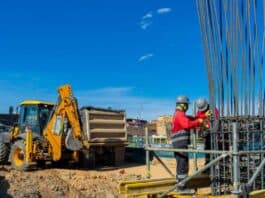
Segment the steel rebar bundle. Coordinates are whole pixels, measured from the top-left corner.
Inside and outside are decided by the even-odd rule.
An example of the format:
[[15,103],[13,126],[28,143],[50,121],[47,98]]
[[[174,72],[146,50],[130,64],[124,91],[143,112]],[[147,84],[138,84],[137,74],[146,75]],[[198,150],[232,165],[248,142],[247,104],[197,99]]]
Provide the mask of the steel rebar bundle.
[[265,5],[263,1],[253,0],[197,0],[197,9],[204,49],[205,59],[207,71],[210,100],[211,105],[213,108],[217,107],[220,111],[221,116],[254,115],[264,115],[264,101],[263,74],[265,33],[264,28],[265,24],[264,15]]
[[[231,150],[232,144],[232,123],[237,123],[238,143],[238,148],[239,152],[250,152],[247,154],[242,154],[239,158],[240,162],[238,168],[240,177],[241,191],[246,186],[250,189],[261,189],[265,187],[264,170],[262,165],[259,171],[257,167],[263,164],[264,152],[257,153],[249,151],[260,151],[265,150],[264,144],[265,140],[265,97],[263,77],[264,69],[265,19],[265,1],[251,0],[196,0],[197,9],[203,44],[205,61],[207,72],[209,96],[211,109],[219,108],[220,113],[220,117],[214,116],[211,129],[211,150]],[[212,193],[218,195],[231,193],[233,186],[233,163],[231,157],[227,157],[219,163],[211,168],[212,189]],[[211,161],[219,155],[211,154]],[[257,175],[254,180],[253,175]]]

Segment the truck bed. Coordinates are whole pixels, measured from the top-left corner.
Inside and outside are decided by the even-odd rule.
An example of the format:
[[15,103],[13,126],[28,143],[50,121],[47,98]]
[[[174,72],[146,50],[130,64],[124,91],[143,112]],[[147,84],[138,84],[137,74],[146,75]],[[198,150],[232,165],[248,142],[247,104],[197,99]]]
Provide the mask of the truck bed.
[[114,145],[127,143],[126,118],[125,111],[120,110],[116,110],[87,106],[80,109],[81,120],[83,132],[83,138],[91,144],[99,144],[101,145],[110,144]]

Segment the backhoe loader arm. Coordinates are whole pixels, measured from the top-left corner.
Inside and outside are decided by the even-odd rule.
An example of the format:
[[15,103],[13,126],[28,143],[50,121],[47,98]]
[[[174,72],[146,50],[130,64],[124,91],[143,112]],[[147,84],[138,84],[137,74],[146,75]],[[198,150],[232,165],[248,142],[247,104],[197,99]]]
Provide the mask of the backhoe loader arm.
[[72,95],[71,87],[68,85],[63,86],[59,87],[59,95],[63,104],[64,104],[64,110],[65,112],[71,127],[72,128],[73,136],[78,139],[81,139],[82,135],[82,129],[81,131],[80,121],[79,117],[77,104],[76,100]]
[[82,146],[81,137],[82,137],[82,133],[78,111],[77,103],[72,94],[71,88],[68,84],[63,86],[59,87],[58,92],[59,96],[58,103],[55,108],[48,122],[44,131],[44,135],[49,143],[49,152],[53,160],[57,161],[61,159],[62,146],[64,145],[62,141],[63,132],[65,132],[64,127],[66,127],[66,120],[71,129],[67,131],[67,135],[66,139],[70,141],[75,146],[72,146],[78,150]]

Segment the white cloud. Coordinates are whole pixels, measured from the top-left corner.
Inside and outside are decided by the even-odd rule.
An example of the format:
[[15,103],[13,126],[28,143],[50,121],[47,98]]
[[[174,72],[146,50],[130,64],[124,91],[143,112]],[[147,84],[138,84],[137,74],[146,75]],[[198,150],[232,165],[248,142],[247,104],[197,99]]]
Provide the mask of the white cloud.
[[152,25],[152,21],[153,13],[154,12],[150,11],[148,12],[143,16],[142,17],[140,23],[140,25],[141,29],[145,30]]
[[[92,92],[96,95],[97,94],[101,95],[102,94],[107,94],[105,93],[109,94],[114,95],[118,96],[116,95],[121,95],[125,94],[129,92],[134,88],[132,87],[107,87],[98,89],[90,91]],[[89,91],[85,92],[88,93],[89,93]]]
[[140,62],[146,60],[153,57],[155,55],[151,53],[147,53],[149,54],[146,54],[142,56],[137,60]]
[[[72,87],[73,91],[73,95],[77,98],[79,107],[86,106],[92,106],[106,108],[111,107],[114,109],[121,109],[126,111],[127,117],[139,118],[144,119],[151,120],[155,118],[160,115],[165,115],[172,114],[174,110],[175,98],[170,99],[163,99],[151,97],[145,97],[134,94],[134,87],[119,87],[111,86],[97,89],[83,90],[79,90],[75,87]],[[26,99],[32,99],[43,100],[52,102],[56,102],[57,98],[57,92],[55,87],[47,89],[27,87],[31,89],[24,88],[26,89],[24,91],[22,87],[10,87],[1,89],[1,83],[0,85],[0,94],[6,95],[0,99],[1,104],[0,109],[1,112],[8,112],[8,107],[12,104],[15,108],[22,101]]]
[[[158,116],[163,115],[172,115],[175,108],[175,97],[162,98],[154,97],[148,97],[135,94],[135,87],[125,86],[120,87],[114,86],[104,87],[96,89],[82,90],[78,89],[78,87],[73,86],[73,95],[78,99],[79,107],[86,106],[92,106],[106,108],[111,107],[114,109],[121,109],[126,111],[127,117],[139,118],[144,119],[150,120],[154,119]],[[57,98],[57,86],[53,86],[49,88],[41,88],[36,84],[23,85],[19,84],[15,84],[9,85],[0,83],[0,94],[4,95],[5,97],[0,98],[0,112],[8,112],[8,108],[11,104],[15,107],[18,106],[21,101],[28,99],[32,99],[43,100],[52,102],[56,102]],[[195,97],[190,99],[194,102],[197,97],[193,96]],[[189,113],[190,115],[192,111],[190,109]],[[147,54],[147,58],[151,56]],[[175,93],[178,95],[180,93]]]
[[172,11],[172,9],[170,8],[160,8],[156,10],[156,12],[151,11],[147,12],[144,16],[142,16],[140,23],[140,25],[141,29],[145,30],[151,26],[152,24],[153,19],[155,15],[167,14],[168,13]]
[[170,12],[173,10],[170,8],[159,8],[157,11],[158,14],[165,14]]
[[143,20],[149,19],[153,17],[152,11],[151,11],[147,13],[142,17],[142,21]]
[[147,29],[148,27],[152,25],[152,22],[145,21],[141,21],[140,26],[143,30]]
[[170,115],[174,112],[175,99],[169,100],[171,99],[158,99],[154,98],[137,96],[133,94],[133,87],[108,87],[94,90],[90,90],[76,91],[75,96],[79,102],[79,106],[93,106],[105,108],[110,107],[114,109],[121,109],[126,111],[128,117],[138,118],[150,120],[154,119],[160,115]]

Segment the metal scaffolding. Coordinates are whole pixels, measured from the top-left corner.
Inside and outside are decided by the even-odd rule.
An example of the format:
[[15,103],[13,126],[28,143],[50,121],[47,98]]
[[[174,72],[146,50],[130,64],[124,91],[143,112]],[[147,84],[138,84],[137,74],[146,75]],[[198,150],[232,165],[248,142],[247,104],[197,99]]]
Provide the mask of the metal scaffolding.
[[[220,118],[218,131],[211,135],[219,141],[213,141],[212,145],[216,150],[177,149],[153,148],[149,145],[148,138],[148,133],[146,129],[146,143],[145,147],[146,151],[146,170],[147,178],[151,178],[150,162],[149,160],[150,152],[162,151],[173,152],[200,153],[210,154],[211,158],[210,162],[203,167],[196,170],[189,176],[160,195],[162,197],[179,187],[195,178],[208,169],[212,169],[209,176],[211,181],[211,195],[230,195],[232,194],[236,197],[242,196],[247,196],[249,192],[256,190],[263,189],[265,184],[264,172],[265,158],[264,159],[265,150],[263,144],[265,136],[265,118],[255,117],[234,117],[228,118]],[[165,169],[172,177],[174,175],[158,156],[154,155]],[[193,163],[197,163],[195,159]]]

